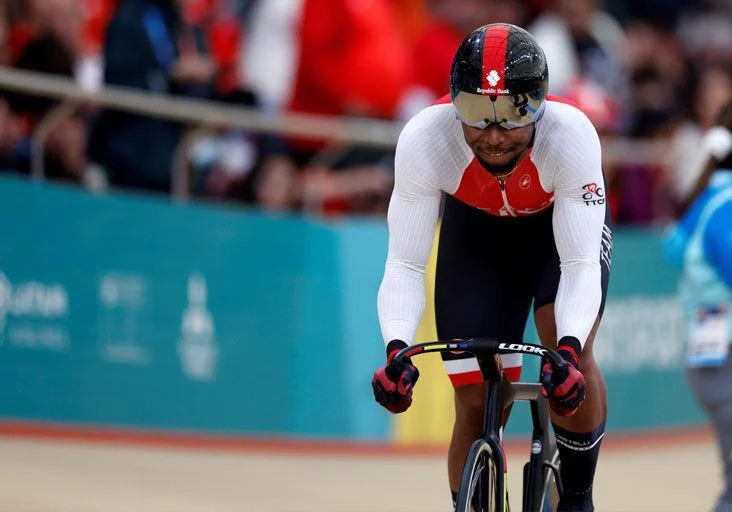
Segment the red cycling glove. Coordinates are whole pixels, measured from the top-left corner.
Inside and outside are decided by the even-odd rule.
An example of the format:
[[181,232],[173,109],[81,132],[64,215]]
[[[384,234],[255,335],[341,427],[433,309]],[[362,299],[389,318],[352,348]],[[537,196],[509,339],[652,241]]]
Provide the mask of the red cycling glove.
[[585,398],[585,380],[578,368],[581,346],[578,340],[573,337],[567,336],[558,341],[557,351],[563,358],[566,363],[562,366],[556,366],[547,358],[542,366],[540,379],[543,395],[549,399],[551,409],[559,415],[568,416],[574,414],[579,406]]
[[408,409],[412,402],[412,390],[419,377],[419,371],[408,358],[398,363],[392,359],[403,348],[408,346],[405,342],[398,340],[391,340],[387,346],[387,364],[375,371],[372,381],[372,387],[376,401],[392,413],[401,413]]

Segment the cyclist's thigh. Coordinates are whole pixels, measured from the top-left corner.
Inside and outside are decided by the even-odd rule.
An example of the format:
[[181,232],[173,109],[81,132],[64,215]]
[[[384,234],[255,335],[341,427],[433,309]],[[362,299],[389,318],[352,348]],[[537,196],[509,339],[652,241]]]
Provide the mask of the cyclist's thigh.
[[[474,337],[495,338],[518,341],[522,339],[533,295],[543,264],[537,265],[532,239],[539,224],[537,216],[517,218],[495,217],[467,205],[447,195],[439,239],[435,288],[435,314],[439,339],[466,339]],[[476,361],[468,355],[445,353],[446,367],[454,385],[482,382]],[[520,357],[504,358],[504,364],[507,368],[520,366]]]

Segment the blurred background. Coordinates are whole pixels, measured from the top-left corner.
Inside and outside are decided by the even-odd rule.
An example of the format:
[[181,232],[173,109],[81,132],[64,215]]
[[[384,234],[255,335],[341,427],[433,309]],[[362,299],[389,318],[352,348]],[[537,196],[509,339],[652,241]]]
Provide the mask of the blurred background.
[[[426,355],[413,409],[394,418],[373,404],[369,379],[383,358],[375,301],[386,255],[386,210],[393,183],[393,148],[404,121],[448,92],[450,59],[465,34],[484,23],[509,22],[530,29],[545,50],[550,68],[550,92],[577,102],[601,134],[608,196],[616,224],[613,271],[607,306],[595,349],[609,386],[608,438],[705,429],[706,420],[689,393],[683,370],[683,321],[676,293],[678,271],[663,260],[662,231],[677,218],[708,158],[701,140],[724,104],[732,100],[732,4],[725,0],[88,0],[0,0],[0,361],[0,430],[8,435],[139,441],[140,431],[162,445],[170,435],[187,447],[206,439],[246,440],[244,450],[275,440],[321,446],[332,441],[353,446],[412,447],[442,454],[452,423],[452,390],[438,362]],[[507,435],[518,438],[527,432],[527,411],[517,410]],[[435,337],[430,310],[420,329],[421,340]],[[21,499],[7,510],[32,510]],[[189,510],[181,501],[165,510]],[[531,360],[524,376],[535,375]],[[538,339],[530,326],[526,339]],[[716,476],[715,462],[705,467]]]

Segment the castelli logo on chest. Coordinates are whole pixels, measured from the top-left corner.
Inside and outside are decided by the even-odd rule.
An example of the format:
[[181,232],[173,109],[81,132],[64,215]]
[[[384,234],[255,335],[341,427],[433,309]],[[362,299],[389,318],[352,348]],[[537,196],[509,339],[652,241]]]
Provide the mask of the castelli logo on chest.
[[520,177],[519,182],[519,187],[524,190],[527,190],[531,185],[531,176],[528,174],[524,174]]

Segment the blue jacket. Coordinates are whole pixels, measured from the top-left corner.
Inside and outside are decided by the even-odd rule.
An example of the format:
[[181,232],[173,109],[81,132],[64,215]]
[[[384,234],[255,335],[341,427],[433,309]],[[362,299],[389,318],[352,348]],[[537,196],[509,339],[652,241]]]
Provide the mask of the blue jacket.
[[727,307],[729,324],[732,328],[732,265],[732,170],[717,170],[713,176],[707,189],[698,197],[684,216],[672,229],[666,239],[665,246],[666,253],[670,260],[682,266],[682,274],[679,289],[683,309],[688,322],[691,322],[699,310],[704,307],[716,307],[722,305]]

